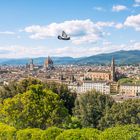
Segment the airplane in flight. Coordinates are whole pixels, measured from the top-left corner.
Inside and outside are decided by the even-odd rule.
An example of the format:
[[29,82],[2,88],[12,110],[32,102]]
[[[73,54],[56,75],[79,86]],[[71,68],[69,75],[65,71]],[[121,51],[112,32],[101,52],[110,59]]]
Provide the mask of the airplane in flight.
[[62,31],[62,36],[60,35],[58,35],[58,39],[61,40],[70,40],[70,36],[69,36],[64,32],[66,31]]

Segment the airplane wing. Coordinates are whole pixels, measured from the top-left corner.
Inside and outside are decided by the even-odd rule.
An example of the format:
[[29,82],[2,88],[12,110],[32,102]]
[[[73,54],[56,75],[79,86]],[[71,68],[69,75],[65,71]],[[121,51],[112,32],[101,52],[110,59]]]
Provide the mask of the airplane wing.
[[63,31],[62,32],[62,37],[67,38],[67,34]]

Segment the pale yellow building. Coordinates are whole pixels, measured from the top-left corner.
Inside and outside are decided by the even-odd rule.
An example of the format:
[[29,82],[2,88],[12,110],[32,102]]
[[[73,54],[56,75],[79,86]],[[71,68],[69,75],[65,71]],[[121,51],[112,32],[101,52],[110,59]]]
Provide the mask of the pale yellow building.
[[124,85],[120,85],[119,89],[119,93],[122,95],[131,96],[140,96],[140,85],[130,84],[122,84]]

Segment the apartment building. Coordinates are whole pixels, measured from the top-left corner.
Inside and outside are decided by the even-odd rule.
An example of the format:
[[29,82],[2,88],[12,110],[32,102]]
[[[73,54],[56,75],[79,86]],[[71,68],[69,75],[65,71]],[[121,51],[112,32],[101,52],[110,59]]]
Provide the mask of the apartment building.
[[97,82],[89,81],[83,81],[83,83],[79,85],[75,84],[74,86],[74,84],[68,85],[68,88],[72,90],[72,91],[76,91],[78,93],[83,93],[88,91],[95,90],[105,94],[109,94],[110,92],[110,84],[106,82],[102,81]]
[[119,88],[119,92],[121,95],[132,96],[140,96],[140,85],[132,84],[123,84],[122,85],[121,84]]

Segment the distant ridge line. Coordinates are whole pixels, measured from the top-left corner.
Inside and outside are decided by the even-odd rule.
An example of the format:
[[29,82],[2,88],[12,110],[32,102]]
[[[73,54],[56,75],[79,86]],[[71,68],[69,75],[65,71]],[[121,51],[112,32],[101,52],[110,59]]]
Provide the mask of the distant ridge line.
[[[51,57],[54,62],[54,64],[58,65],[71,64],[78,64],[82,65],[93,64],[109,64],[113,56],[115,59],[116,64],[124,65],[125,64],[140,64],[140,50],[130,50],[128,51],[122,50],[118,51],[109,53],[104,53],[90,56],[86,57],[72,58],[74,57],[53,57],[53,56]],[[24,65],[28,63],[29,59],[30,58],[1,58],[0,61],[0,65],[5,65],[3,64],[10,65]],[[44,61],[47,58],[45,57],[36,57],[38,58],[33,58],[35,63],[39,65],[43,65]]]

